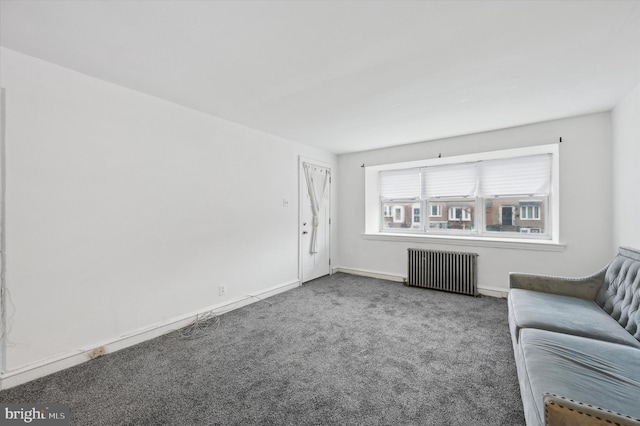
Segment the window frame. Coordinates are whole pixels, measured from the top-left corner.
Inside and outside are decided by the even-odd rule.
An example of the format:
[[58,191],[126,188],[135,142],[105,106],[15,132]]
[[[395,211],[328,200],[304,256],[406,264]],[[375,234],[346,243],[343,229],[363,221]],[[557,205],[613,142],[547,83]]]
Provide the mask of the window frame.
[[[429,228],[430,219],[437,217],[442,218],[441,206],[429,205],[429,203],[440,202],[440,199],[422,199],[421,226],[419,230],[411,229],[412,234],[419,239],[438,238],[462,238],[466,240],[516,241],[528,243],[553,244],[559,244],[559,144],[551,144],[457,156],[446,158],[439,158],[365,167],[365,236],[385,235],[385,239],[393,238],[395,234],[405,233],[392,229],[383,229],[382,222],[379,217],[381,201],[378,192],[378,175],[380,171],[427,167],[447,164],[466,163],[488,160],[530,156],[540,154],[551,154],[551,179],[550,190],[544,204],[538,207],[540,217],[544,217],[544,226],[527,226],[527,228],[545,229],[545,233],[533,232],[527,234],[518,232],[490,232],[485,229],[485,202],[486,198],[476,197],[469,200],[475,202],[474,226],[472,230],[463,231],[447,229]],[[432,216],[434,207],[441,211],[439,216]],[[417,202],[414,198],[403,202]],[[541,220],[539,219],[524,219],[528,220]]]

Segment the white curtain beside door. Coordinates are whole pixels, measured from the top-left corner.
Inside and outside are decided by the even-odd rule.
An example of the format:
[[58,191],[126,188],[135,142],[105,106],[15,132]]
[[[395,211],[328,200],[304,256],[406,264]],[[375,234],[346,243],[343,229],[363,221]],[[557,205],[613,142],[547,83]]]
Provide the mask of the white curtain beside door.
[[326,201],[328,189],[330,184],[330,170],[308,163],[303,163],[304,171],[307,187],[308,194],[310,198],[312,213],[312,222],[310,242],[309,253],[314,254],[318,252],[317,239],[320,211]]

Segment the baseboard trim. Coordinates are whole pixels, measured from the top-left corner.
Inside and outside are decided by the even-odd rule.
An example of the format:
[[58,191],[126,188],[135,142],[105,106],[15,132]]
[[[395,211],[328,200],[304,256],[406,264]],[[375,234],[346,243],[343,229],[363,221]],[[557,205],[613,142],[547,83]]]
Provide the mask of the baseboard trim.
[[508,289],[501,288],[495,287],[488,287],[484,286],[486,287],[478,287],[478,291],[480,294],[492,297],[499,298],[507,298],[509,293]]
[[[405,282],[407,277],[394,274],[385,273],[376,271],[372,271],[353,268],[339,267],[335,267],[333,271],[336,272],[341,272],[356,275],[388,280],[398,282]],[[478,294],[499,298],[506,298],[508,294],[508,290],[495,287],[478,287]]]
[[131,333],[119,338],[93,344],[89,348],[55,357],[11,371],[0,374],[0,390],[11,388],[54,373],[83,363],[91,360],[89,354],[94,348],[104,347],[107,354],[144,342],[184,327],[196,320],[199,315],[211,312],[218,315],[255,303],[267,298],[300,286],[300,280],[292,280],[255,293],[251,293],[233,300],[211,306],[158,323]]
[[398,275],[374,271],[365,270],[353,268],[339,267],[335,267],[333,272],[341,272],[349,274],[369,277],[374,278],[381,279],[398,282],[405,282],[406,277]]

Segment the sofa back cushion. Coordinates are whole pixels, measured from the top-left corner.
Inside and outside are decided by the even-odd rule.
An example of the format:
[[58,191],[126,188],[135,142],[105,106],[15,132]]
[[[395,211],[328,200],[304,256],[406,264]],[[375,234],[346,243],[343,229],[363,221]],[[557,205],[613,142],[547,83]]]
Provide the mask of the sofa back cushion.
[[618,254],[609,265],[606,272],[604,282],[596,298],[596,303],[640,342],[640,251],[633,249],[621,247]]

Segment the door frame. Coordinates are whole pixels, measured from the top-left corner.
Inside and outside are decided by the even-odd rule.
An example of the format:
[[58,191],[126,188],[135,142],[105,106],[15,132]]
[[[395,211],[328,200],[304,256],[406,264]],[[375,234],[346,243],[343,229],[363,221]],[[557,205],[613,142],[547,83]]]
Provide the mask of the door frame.
[[[298,236],[298,277],[300,287],[304,283],[303,270],[303,255],[302,232],[304,198],[306,194],[307,188],[303,165],[305,163],[309,163],[321,167],[326,168],[332,173],[333,171],[332,166],[325,162],[308,157],[298,156],[298,185],[299,189],[298,198],[298,224],[297,228]],[[328,199],[328,210],[329,214],[328,221],[328,243],[329,275],[333,274],[332,264],[331,266],[332,224],[332,180],[330,180]]]

